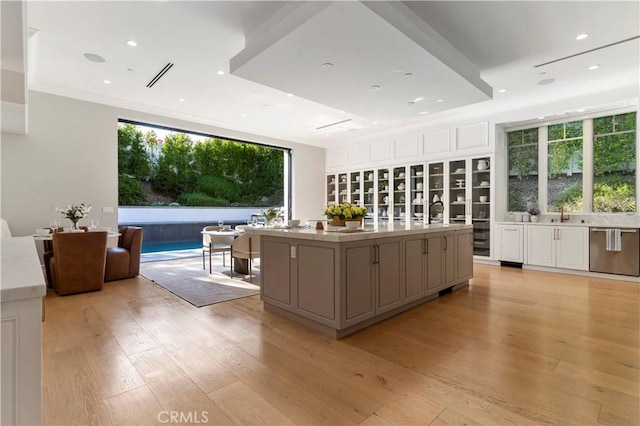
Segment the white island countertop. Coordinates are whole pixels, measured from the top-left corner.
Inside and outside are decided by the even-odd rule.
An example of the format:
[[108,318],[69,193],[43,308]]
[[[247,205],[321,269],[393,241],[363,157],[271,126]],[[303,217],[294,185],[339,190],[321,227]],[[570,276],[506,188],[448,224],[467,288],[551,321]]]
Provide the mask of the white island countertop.
[[422,224],[408,223],[406,224],[386,224],[366,225],[355,230],[349,230],[343,227],[337,227],[329,226],[327,230],[317,230],[313,228],[302,227],[296,228],[259,228],[245,227],[244,230],[249,233],[254,233],[266,236],[277,236],[291,238],[331,242],[344,242],[365,240],[397,236],[414,235],[436,232],[454,231],[468,229],[473,229],[473,225],[457,224]]
[[46,287],[43,272],[39,260],[33,236],[23,237],[3,238],[1,242],[1,265],[0,296],[2,303],[19,300],[40,297],[46,295]]

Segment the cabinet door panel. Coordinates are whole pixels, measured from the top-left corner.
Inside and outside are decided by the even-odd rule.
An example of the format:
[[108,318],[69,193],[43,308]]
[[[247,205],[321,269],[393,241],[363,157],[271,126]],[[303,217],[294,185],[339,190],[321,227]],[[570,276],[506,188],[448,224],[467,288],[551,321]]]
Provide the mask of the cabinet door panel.
[[331,321],[335,320],[335,305],[337,301],[335,293],[336,289],[335,280],[334,248],[311,246],[299,244],[297,248],[297,257],[298,261],[297,276],[298,291],[297,298],[297,311],[302,315],[310,314],[314,320],[318,316]]
[[427,251],[428,251],[426,264],[427,286],[427,291],[439,288],[444,284],[443,277],[443,237],[440,235],[427,238]]
[[524,255],[523,226],[519,225],[499,225],[499,232],[500,256],[499,260],[513,262],[524,263]]
[[424,294],[425,286],[423,258],[423,247],[425,243],[422,237],[405,240],[405,280],[404,295],[405,299],[409,300],[421,297]]
[[473,272],[473,233],[469,231],[463,231],[456,234],[457,271],[456,278],[459,280],[472,278]]
[[364,317],[373,316],[374,312],[373,301],[373,271],[372,264],[373,258],[371,245],[361,245],[363,246],[349,247],[345,248],[344,269],[346,274],[345,279],[346,298],[345,315],[345,326],[350,325],[349,320],[356,320],[354,322],[358,322]]
[[383,242],[378,244],[379,249],[378,278],[378,300],[376,312],[381,313],[399,306],[402,301],[401,290],[402,286],[401,241],[399,237],[393,241]]
[[556,228],[552,226],[527,226],[527,263],[534,265],[554,267],[556,266],[556,246],[554,237]]
[[283,304],[289,306],[292,304],[292,291],[290,267],[290,243],[272,241],[262,237],[261,242],[261,255],[262,259],[265,264],[273,265],[274,266],[261,271],[261,298],[275,305]]
[[444,249],[443,247],[444,263],[444,276],[446,285],[453,283],[456,279],[457,275],[456,256],[456,250],[455,243],[456,239],[455,234],[452,234],[443,236]]
[[589,230],[585,227],[563,227],[561,226],[557,228],[556,253],[557,267],[580,270],[588,270],[589,250]]

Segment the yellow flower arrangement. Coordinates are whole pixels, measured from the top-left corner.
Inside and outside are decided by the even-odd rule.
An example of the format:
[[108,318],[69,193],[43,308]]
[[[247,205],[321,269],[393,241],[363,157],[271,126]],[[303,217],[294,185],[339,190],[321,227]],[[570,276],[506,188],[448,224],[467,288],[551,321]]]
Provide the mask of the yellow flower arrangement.
[[324,214],[329,218],[333,218],[335,215],[341,219],[347,219],[365,216],[367,212],[367,208],[354,205],[347,203],[340,203],[327,206],[324,210]]

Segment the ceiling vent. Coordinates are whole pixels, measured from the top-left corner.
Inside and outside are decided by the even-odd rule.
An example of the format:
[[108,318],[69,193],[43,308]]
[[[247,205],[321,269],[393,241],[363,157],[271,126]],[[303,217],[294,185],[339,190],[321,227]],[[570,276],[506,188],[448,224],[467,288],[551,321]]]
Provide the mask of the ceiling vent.
[[638,39],[640,36],[634,36],[629,38],[608,44],[591,49],[581,52],[560,58],[556,59],[540,64],[534,65],[534,68],[538,68],[554,63],[562,61],[589,53],[600,50],[615,46],[621,44]]
[[168,62],[149,82],[146,86],[146,87],[150,88],[154,86],[174,65],[173,63]]
[[316,128],[316,130],[319,130],[334,126],[351,121],[351,119],[347,119],[340,121],[325,125],[321,126]]

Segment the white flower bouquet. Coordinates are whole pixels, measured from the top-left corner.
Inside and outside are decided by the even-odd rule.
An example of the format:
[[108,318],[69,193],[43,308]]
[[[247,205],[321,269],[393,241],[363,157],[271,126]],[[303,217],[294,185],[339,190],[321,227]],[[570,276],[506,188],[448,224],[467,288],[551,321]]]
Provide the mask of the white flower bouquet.
[[91,210],[92,206],[82,203],[79,205],[68,205],[64,208],[60,208],[56,207],[54,209],[57,213],[61,214],[63,218],[69,219],[72,223],[74,229],[77,229],[77,222],[81,219],[86,218]]

